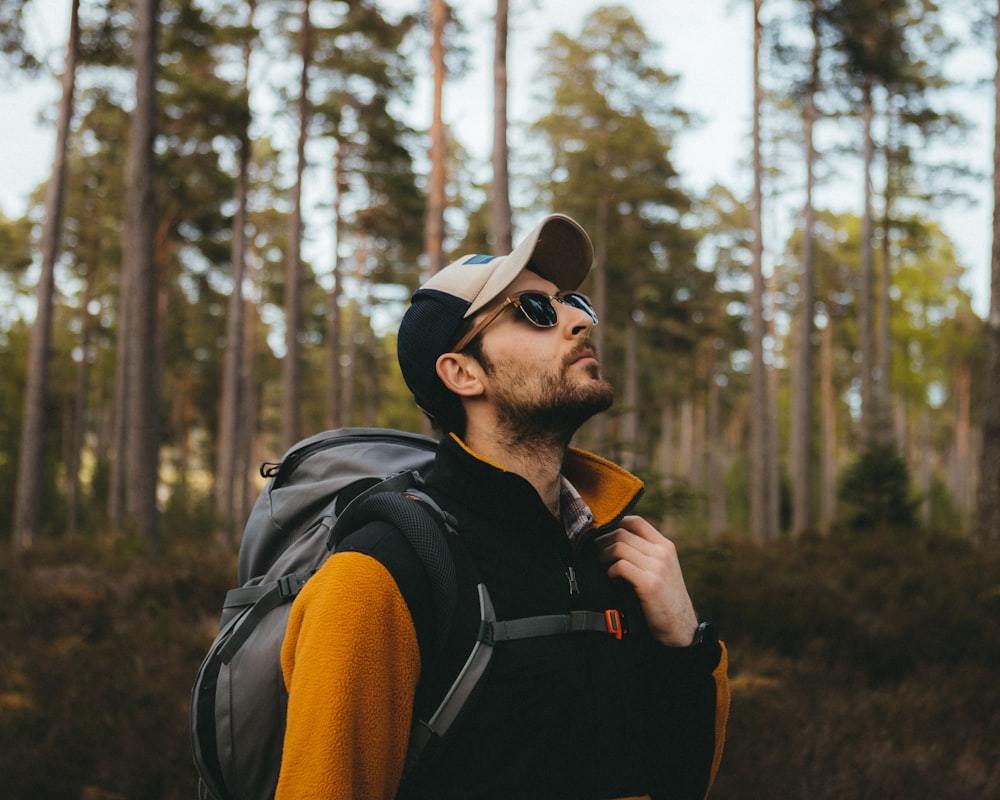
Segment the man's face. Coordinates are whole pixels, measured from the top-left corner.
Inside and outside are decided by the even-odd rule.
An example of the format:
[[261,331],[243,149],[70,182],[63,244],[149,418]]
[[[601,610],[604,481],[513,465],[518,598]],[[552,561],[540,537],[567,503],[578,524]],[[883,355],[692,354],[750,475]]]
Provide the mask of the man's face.
[[[578,428],[592,416],[610,407],[613,401],[613,389],[604,377],[589,337],[593,324],[589,316],[579,309],[552,300],[558,318],[556,326],[549,328],[536,328],[517,308],[506,309],[482,334],[483,369],[485,373],[486,399],[494,405],[500,425],[516,438],[524,440],[538,436],[559,435],[568,440]],[[557,286],[528,271],[522,273],[498,301],[502,303],[507,296],[526,290],[535,290],[551,296],[557,292]],[[496,307],[494,302],[485,313]]]

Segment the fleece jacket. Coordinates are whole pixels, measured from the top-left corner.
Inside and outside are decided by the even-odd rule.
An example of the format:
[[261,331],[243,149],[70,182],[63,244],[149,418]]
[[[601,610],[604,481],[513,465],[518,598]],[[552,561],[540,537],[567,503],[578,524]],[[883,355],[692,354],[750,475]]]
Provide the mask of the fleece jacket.
[[[663,647],[650,638],[633,590],[608,578],[593,539],[632,512],[643,488],[639,480],[614,464],[578,450],[571,450],[562,470],[594,511],[595,524],[573,544],[526,480],[481,459],[455,437],[442,442],[425,488],[457,521],[459,547],[491,594],[499,619],[615,609],[625,618],[628,631],[622,638],[591,631],[498,644],[488,672],[449,737],[400,785],[415,701],[420,706],[421,672],[429,672],[427,586],[411,580],[396,581],[399,532],[376,530],[376,545],[363,552],[336,553],[310,581],[294,603],[282,652],[282,669],[290,700],[277,800],[375,800],[433,798],[612,800],[616,798],[699,798],[706,797],[720,763],[729,705],[726,651],[721,642],[694,649]],[[475,626],[478,613],[461,614],[456,627]]]

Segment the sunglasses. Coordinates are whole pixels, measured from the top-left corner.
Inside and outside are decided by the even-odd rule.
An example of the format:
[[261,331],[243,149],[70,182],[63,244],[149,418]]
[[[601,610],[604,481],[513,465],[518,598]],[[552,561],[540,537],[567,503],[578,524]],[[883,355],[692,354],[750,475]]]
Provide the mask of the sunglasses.
[[507,297],[503,304],[474,327],[452,347],[452,352],[459,353],[509,306],[513,306],[519,310],[530,323],[539,328],[551,328],[557,324],[558,316],[552,301],[556,301],[569,307],[582,311],[590,317],[593,325],[598,325],[598,318],[589,298],[581,293],[570,291],[560,292],[554,295],[548,295],[543,292],[528,290]]

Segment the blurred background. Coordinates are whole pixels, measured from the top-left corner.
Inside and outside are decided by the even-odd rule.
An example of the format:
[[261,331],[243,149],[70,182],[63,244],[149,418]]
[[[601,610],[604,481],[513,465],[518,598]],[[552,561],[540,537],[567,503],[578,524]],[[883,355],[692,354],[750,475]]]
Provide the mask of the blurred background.
[[187,733],[188,691],[233,581],[241,526],[263,484],[257,465],[278,459],[296,440],[327,427],[374,426],[427,430],[395,365],[395,328],[411,290],[461,253],[505,252],[549,210],[572,214],[593,236],[597,260],[585,287],[601,314],[597,345],[618,397],[615,408],[580,431],[578,444],[620,462],[647,482],[641,511],[677,542],[699,613],[716,621],[730,648],[733,706],[727,750],[713,798],[1000,797],[1000,698],[992,668],[1000,659],[1000,328],[986,324],[1000,284],[992,272],[997,7],[965,2],[780,0],[702,3],[430,2],[0,0],[0,131],[7,150],[0,168],[0,293],[0,498],[0,594],[0,784],[12,798],[175,798],[195,792]]

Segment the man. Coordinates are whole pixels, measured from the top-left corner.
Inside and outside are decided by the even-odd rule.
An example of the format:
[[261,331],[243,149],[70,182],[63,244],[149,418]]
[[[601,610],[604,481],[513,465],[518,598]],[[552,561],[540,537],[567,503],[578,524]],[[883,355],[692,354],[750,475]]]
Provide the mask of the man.
[[[397,580],[394,566],[409,558],[398,534],[383,523],[371,523],[365,551],[336,553],[308,583],[293,608],[281,657],[290,706],[277,798],[581,798],[698,798],[706,796],[719,765],[729,702],[725,648],[693,611],[673,544],[633,511],[642,483],[618,466],[568,446],[578,427],[614,400],[589,337],[598,320],[587,298],[576,291],[590,270],[594,252],[586,232],[568,216],[549,216],[507,257],[468,256],[440,271],[416,292],[399,328],[398,353],[402,373],[418,404],[445,434],[424,489],[457,520],[459,573],[473,572],[488,587],[499,620],[585,611],[615,614],[609,627],[497,644],[488,672],[449,739],[401,782],[414,704],[421,703],[421,672],[434,662],[426,646],[428,587],[419,580]],[[477,623],[478,616],[466,612],[456,627]]]

